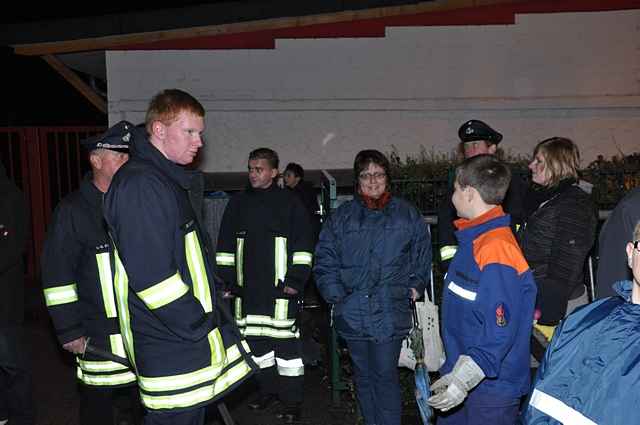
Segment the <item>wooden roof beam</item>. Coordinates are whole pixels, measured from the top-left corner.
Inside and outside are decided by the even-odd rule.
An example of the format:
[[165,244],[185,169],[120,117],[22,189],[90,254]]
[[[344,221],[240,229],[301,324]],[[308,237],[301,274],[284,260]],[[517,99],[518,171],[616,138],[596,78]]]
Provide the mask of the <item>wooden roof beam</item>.
[[107,103],[105,99],[97,93],[87,84],[72,70],[63,64],[58,58],[53,55],[48,54],[41,57],[91,103],[100,111],[104,114],[107,114]]

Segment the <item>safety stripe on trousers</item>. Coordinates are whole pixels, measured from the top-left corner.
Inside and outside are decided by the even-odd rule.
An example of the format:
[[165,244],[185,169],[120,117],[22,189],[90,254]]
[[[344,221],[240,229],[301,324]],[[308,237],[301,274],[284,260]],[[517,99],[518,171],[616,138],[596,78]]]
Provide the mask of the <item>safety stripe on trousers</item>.
[[562,401],[536,388],[532,394],[529,404],[538,410],[564,424],[579,425],[597,425],[597,423],[588,418],[581,413],[567,405]]
[[178,271],[175,274],[164,280],[144,290],[136,293],[150,310],[153,310],[159,308],[172,302],[181,297],[189,291],[189,288],[183,281]]
[[187,259],[187,263],[192,281],[194,294],[202,305],[206,313],[213,311],[209,282],[203,258],[200,244],[196,232],[193,231],[185,235],[185,250]]
[[79,380],[88,385],[99,386],[115,386],[135,382],[136,380],[136,376],[132,371],[127,371],[122,373],[106,375],[96,375],[85,373],[83,371],[80,367],[76,367],[76,375]]
[[295,319],[276,319],[272,317],[264,315],[247,315],[247,316],[237,321],[237,325],[240,326],[261,325],[265,325],[277,328],[290,328],[295,323]]
[[276,357],[276,361],[278,373],[281,376],[288,376],[292,377],[304,375],[304,366],[302,358],[296,358],[287,360],[280,358]]
[[78,301],[77,285],[78,284],[74,283],[69,284],[55,287],[46,288],[43,290],[46,304],[48,308],[49,307],[57,305],[65,304]]
[[240,331],[243,336],[256,337],[267,337],[283,339],[292,338],[299,338],[300,334],[299,330],[294,331],[288,330],[283,330],[267,327],[249,326],[244,327],[239,327]]
[[110,260],[110,256],[109,252],[104,252],[102,253],[96,254],[96,258],[102,297],[106,315],[109,318],[113,318],[117,317],[117,311],[115,301],[112,278],[112,274]]
[[261,356],[252,356],[252,357],[254,361],[260,368],[261,369],[265,369],[273,366],[276,364],[275,351],[271,351]]

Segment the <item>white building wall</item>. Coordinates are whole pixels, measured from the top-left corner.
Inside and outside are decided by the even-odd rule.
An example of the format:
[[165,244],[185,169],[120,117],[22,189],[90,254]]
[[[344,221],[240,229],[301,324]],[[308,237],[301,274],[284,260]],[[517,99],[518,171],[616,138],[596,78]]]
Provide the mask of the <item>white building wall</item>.
[[116,51],[107,53],[110,123],[123,119],[142,122],[148,101],[160,89],[178,87],[196,96],[206,108],[206,139],[202,167],[206,171],[244,171],[249,150],[265,145],[279,151],[282,162],[296,161],[306,168],[350,168],[356,152],[366,147],[389,151],[394,145],[401,155],[415,155],[423,147],[428,151],[448,153],[456,146],[458,126],[470,117],[484,120],[504,134],[503,148],[510,153],[528,155],[537,141],[555,135],[573,138],[581,148],[585,165],[599,154],[610,155],[640,151],[640,10],[607,12],[517,15],[516,25],[388,28],[386,38],[277,40],[276,50],[158,51]]

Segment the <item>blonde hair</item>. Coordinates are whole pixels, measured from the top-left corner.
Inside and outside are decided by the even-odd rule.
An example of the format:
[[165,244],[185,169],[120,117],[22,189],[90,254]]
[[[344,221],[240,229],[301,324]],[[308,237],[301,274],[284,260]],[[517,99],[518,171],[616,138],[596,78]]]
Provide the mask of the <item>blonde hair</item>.
[[578,172],[580,161],[580,156],[578,148],[574,142],[568,138],[558,137],[553,137],[539,142],[533,152],[534,158],[539,152],[544,159],[545,165],[545,171],[549,176],[549,182],[548,186],[557,186],[561,180],[568,178],[578,179]]

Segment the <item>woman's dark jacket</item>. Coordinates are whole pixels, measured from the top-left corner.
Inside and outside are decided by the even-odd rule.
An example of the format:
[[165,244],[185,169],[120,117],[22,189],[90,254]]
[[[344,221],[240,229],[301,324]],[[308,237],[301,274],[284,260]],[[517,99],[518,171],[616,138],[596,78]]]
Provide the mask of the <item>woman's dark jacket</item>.
[[596,209],[589,194],[583,191],[571,178],[560,182],[557,188],[549,192],[548,196],[528,218],[518,233],[518,238],[525,257],[533,272],[538,289],[538,306],[541,311],[540,324],[549,325],[556,325],[565,315],[567,304],[573,291],[584,284],[584,272],[586,259],[594,243],[597,221]]
[[344,339],[353,339],[382,341],[404,337],[411,328],[410,291],[412,287],[422,294],[429,277],[431,262],[431,247],[429,230],[418,210],[404,200],[394,197],[382,210],[368,209],[359,198],[343,204],[331,215],[323,227],[316,247],[314,272],[319,291],[328,303],[334,304],[333,319],[338,332]]

